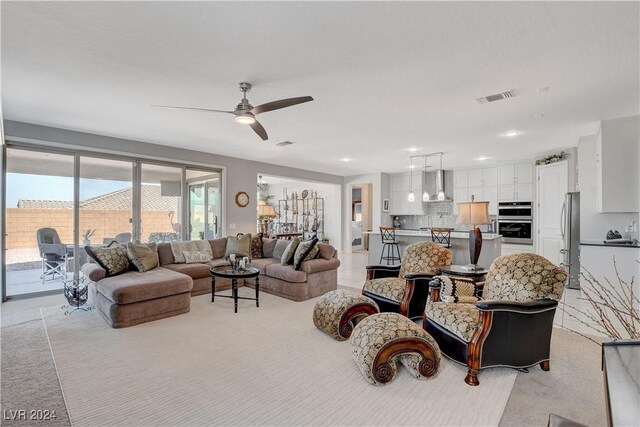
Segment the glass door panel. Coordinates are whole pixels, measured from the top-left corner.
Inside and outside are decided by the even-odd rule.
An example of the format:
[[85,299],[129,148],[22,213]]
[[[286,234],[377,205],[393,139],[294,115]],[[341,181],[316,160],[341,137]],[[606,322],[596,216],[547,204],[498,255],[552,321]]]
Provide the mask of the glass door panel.
[[[80,171],[79,224],[80,246],[104,246],[115,240],[120,243],[125,243],[132,240],[133,207],[133,162],[81,156],[80,161]],[[86,251],[80,250],[80,266],[87,261]]]
[[193,240],[212,239],[221,237],[221,205],[220,176],[219,172],[189,170],[188,168],[187,173],[187,177],[189,200],[188,206],[189,218],[189,238]]
[[66,278],[70,278],[73,270],[73,234],[74,156],[10,148],[7,148],[5,217],[6,221],[6,296],[13,296],[58,289],[62,289]]
[[141,242],[166,242],[182,240],[182,186],[182,168],[142,163],[141,168]]

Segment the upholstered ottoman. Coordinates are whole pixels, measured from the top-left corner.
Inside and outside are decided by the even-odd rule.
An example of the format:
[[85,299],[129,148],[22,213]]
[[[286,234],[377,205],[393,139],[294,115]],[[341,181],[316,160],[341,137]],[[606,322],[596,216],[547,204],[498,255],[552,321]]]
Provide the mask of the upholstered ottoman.
[[379,312],[379,308],[375,302],[367,297],[350,293],[343,290],[334,290],[325,294],[319,299],[314,308],[313,319],[314,325],[319,329],[325,332],[337,340],[344,341],[350,337],[355,325],[365,317]]
[[437,373],[441,359],[441,353],[439,347],[435,341],[429,334],[416,324],[402,315],[395,313],[380,313],[365,318],[357,324],[353,331],[350,341],[352,354],[355,362],[367,381],[373,385],[384,385],[394,378],[397,372],[397,362],[402,363],[417,379],[427,379]]

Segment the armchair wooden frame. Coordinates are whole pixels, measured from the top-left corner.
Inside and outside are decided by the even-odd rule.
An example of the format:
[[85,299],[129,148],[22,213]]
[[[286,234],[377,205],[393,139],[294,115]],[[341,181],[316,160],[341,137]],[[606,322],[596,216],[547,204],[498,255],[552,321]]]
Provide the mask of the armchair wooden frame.
[[[550,370],[549,356],[553,319],[558,302],[552,299],[545,298],[525,302],[503,301],[480,301],[475,304],[479,311],[478,323],[468,343],[438,324],[430,320],[425,312],[423,316],[423,328],[434,337],[440,346],[441,351],[449,358],[456,362],[467,366],[468,370],[464,381],[473,387],[479,385],[478,374],[481,369],[496,367],[526,368],[539,364],[544,371]],[[429,301],[439,302],[439,282],[431,281]]]

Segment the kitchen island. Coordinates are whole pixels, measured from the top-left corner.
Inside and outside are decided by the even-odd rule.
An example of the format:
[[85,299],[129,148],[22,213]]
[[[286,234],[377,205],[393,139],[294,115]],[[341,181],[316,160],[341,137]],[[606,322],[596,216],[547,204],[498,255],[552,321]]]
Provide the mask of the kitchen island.
[[[498,234],[488,233],[482,233],[483,240],[480,258],[478,262],[478,266],[488,269],[494,259],[501,255],[501,248],[502,236]],[[469,264],[469,236],[468,232],[462,231],[453,231],[451,234],[451,250],[453,257],[452,263],[456,265],[465,265]],[[413,243],[424,241],[431,241],[431,232],[427,230],[404,230],[398,229],[395,233],[401,255],[403,254],[407,246]],[[369,265],[380,265],[380,257],[382,250],[381,236],[379,231],[374,231],[370,232],[365,232],[369,235]]]

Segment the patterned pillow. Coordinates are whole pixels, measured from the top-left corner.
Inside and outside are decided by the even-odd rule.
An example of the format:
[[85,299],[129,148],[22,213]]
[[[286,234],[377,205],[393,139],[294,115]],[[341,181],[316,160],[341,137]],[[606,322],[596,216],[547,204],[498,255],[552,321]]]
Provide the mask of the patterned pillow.
[[225,254],[225,258],[232,254],[242,257],[249,257],[251,254],[251,234],[246,234],[244,235],[240,233],[235,237],[227,237],[227,242]]
[[294,237],[290,242],[282,255],[281,260],[281,265],[287,265],[292,263],[295,253],[297,248],[300,243],[300,237]]
[[96,261],[106,272],[106,276],[113,276],[129,270],[129,261],[127,255],[127,251],[126,247],[121,245],[116,242],[113,242],[107,246],[102,248],[87,246],[85,246],[85,250],[90,257]]
[[479,291],[478,286],[471,279],[459,277],[437,276],[432,280],[440,283],[440,300],[444,302],[453,303],[475,303],[481,299],[478,297]]
[[158,255],[155,243],[144,244],[138,240],[135,242],[128,242],[126,246],[127,248],[127,255],[130,262],[138,271],[143,272],[151,270],[159,265]]
[[211,253],[206,251],[182,251],[185,258],[185,262],[188,264],[193,263],[205,263],[211,260]]
[[318,254],[319,250],[317,244],[318,240],[315,236],[312,240],[304,241],[299,244],[295,251],[293,265],[294,263],[294,269],[298,271],[301,269],[303,262],[314,258]]
[[263,234],[259,232],[259,234],[251,238],[251,258],[254,259],[264,258],[263,247],[263,237],[262,239]]
[[186,263],[185,258],[183,252],[186,251],[198,251],[198,247],[195,241],[178,241],[174,242],[170,242],[171,249],[173,254],[175,263]]

